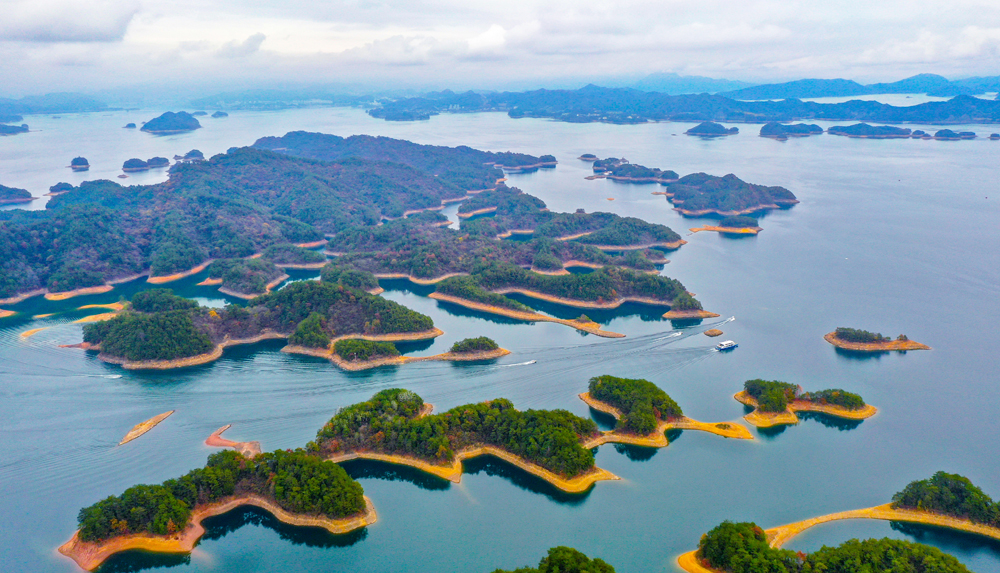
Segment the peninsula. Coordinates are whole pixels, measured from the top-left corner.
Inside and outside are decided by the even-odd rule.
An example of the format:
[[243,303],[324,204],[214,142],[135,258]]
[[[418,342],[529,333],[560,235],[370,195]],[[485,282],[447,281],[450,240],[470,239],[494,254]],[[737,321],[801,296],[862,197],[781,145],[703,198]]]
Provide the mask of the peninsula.
[[760,428],[796,424],[800,421],[794,412],[801,411],[818,412],[847,420],[864,420],[876,414],[877,410],[874,406],[865,403],[861,396],[839,389],[831,389],[809,392],[803,392],[800,386],[784,382],[755,379],[744,382],[744,390],[734,396],[735,400],[756,409],[744,417],[746,421]]
[[204,533],[203,519],[249,505],[260,507],[282,522],[300,526],[321,527],[332,533],[342,534],[374,523],[377,517],[371,502],[364,496],[362,487],[337,465],[319,459],[300,450],[279,450],[247,458],[234,450],[212,454],[204,468],[196,469],[179,478],[168,480],[161,485],[139,485],[131,487],[120,496],[112,496],[79,511],[79,530],[58,550],[86,570],[93,571],[113,554],[129,550],[174,553],[189,553]]
[[410,466],[457,483],[461,478],[463,460],[483,455],[495,456],[530,473],[569,493],[581,493],[589,490],[596,481],[620,479],[613,474],[595,466],[588,441],[601,435],[595,423],[562,410],[515,410],[511,401],[500,398],[482,403],[459,406],[442,414],[430,415],[421,397],[407,390],[392,389],[379,392],[368,401],[342,409],[318,432],[316,440],[308,445],[309,451],[336,462],[360,458]]
[[[837,547],[828,547],[804,556],[779,548],[795,536],[816,525],[844,519],[875,519],[919,524],[946,528],[1000,540],[1000,506],[962,475],[938,472],[929,479],[914,481],[894,495],[891,503],[868,508],[825,515],[765,530],[753,523],[724,522],[702,537],[698,550],[681,555],[677,563],[688,573],[714,573],[725,571],[736,573],[750,573],[732,557],[744,553],[755,562],[767,562],[772,573],[800,573],[806,571],[829,570],[825,565],[841,562],[845,559],[854,564],[860,563],[873,573],[892,572],[905,563],[917,571],[933,564],[933,570],[945,573],[969,573],[955,558],[932,547],[901,540],[851,540]],[[887,552],[894,553],[894,558],[889,564],[879,557]]]
[[155,134],[168,134],[181,133],[195,130],[202,127],[198,120],[192,115],[186,112],[181,111],[176,113],[172,112],[166,112],[159,116],[146,122],[140,130]]
[[823,336],[826,341],[840,349],[858,352],[885,352],[898,351],[903,352],[911,350],[931,350],[929,346],[911,340],[905,335],[900,335],[894,340],[883,336],[879,333],[875,333],[864,330],[843,327],[839,327],[834,331]]

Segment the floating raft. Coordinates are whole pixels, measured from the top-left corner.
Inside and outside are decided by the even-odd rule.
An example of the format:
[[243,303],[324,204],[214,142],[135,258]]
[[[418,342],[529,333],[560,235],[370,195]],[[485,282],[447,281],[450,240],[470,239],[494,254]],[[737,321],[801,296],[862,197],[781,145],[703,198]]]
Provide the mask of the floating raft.
[[144,421],[134,426],[123,438],[119,443],[119,446],[127,443],[141,436],[152,429],[161,422],[176,411],[171,410]]

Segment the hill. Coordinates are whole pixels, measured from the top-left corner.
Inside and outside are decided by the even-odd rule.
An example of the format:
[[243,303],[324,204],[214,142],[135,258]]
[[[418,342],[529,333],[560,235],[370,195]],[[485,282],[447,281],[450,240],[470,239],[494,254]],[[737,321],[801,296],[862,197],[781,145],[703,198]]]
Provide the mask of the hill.
[[167,112],[145,123],[140,131],[162,134],[178,133],[195,130],[202,127],[196,118],[190,114],[182,111],[177,113],[171,112]]

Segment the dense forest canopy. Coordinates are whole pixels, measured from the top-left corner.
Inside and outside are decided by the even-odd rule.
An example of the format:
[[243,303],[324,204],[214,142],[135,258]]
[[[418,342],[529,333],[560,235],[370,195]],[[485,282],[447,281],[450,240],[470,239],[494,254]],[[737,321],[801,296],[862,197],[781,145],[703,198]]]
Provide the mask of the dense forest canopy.
[[355,339],[340,339],[334,345],[334,352],[343,359],[350,361],[366,361],[384,358],[399,356],[400,352],[392,342],[386,342]]
[[495,350],[499,348],[498,344],[493,340],[482,335],[481,337],[467,338],[454,343],[449,352],[461,354],[466,353],[483,352]]
[[969,479],[963,476],[939,471],[929,479],[911,482],[904,489],[893,496],[892,507],[898,507],[943,513],[1000,528],[1000,503],[995,502]]
[[855,125],[845,126],[832,126],[827,130],[829,134],[856,137],[883,138],[908,137],[911,135],[911,130],[907,128],[901,128],[893,126],[884,125],[880,126],[874,126],[864,123],[860,123]]
[[706,136],[712,137],[717,136],[734,135],[740,131],[737,127],[726,128],[727,127],[715,122],[707,121],[699,124],[687,130],[685,133],[689,135]]
[[754,211],[792,204],[797,202],[794,194],[783,187],[775,186],[771,187],[748,183],[731,174],[721,177],[714,176],[703,173],[698,173],[681,177],[677,182],[665,184],[669,200],[684,212],[713,212],[721,214],[742,211]]
[[656,430],[659,421],[667,421],[683,416],[683,412],[673,399],[657,386],[647,380],[618,378],[610,375],[603,375],[589,380],[589,392],[591,397],[617,408],[622,414],[619,424],[626,431],[646,436]]
[[139,485],[128,488],[119,496],[111,496],[79,511],[80,540],[98,541],[129,534],[167,535],[182,531],[188,525],[192,509],[227,497],[253,494],[272,500],[279,506],[293,513],[339,518],[355,515],[365,510],[365,502],[361,485],[348,476],[340,466],[307,454],[301,450],[279,450],[248,458],[235,451],[224,451],[210,455],[206,467],[193,470],[178,478],[168,480],[161,485]]
[[282,243],[269,246],[262,253],[263,258],[270,260],[277,264],[301,265],[306,264],[313,264],[327,261],[327,259],[322,253],[288,243]]
[[360,450],[389,454],[406,455],[439,463],[453,460],[456,452],[466,447],[485,444],[498,447],[565,477],[575,476],[590,470],[594,466],[593,453],[581,445],[581,440],[596,434],[598,430],[593,421],[578,417],[564,410],[535,410],[517,411],[508,399],[496,399],[482,403],[459,406],[440,414],[418,417],[425,402],[417,395],[403,388],[380,391],[368,401],[350,406],[337,413],[318,433],[316,442],[310,448],[324,455]]
[[0,203],[7,202],[19,201],[32,198],[31,193],[24,189],[9,187],[0,184]]
[[819,134],[823,133],[823,128],[818,125],[801,123],[795,124],[784,124],[776,122],[770,122],[762,126],[759,134],[763,137],[780,137],[799,136],[797,137]]
[[843,341],[861,343],[873,343],[890,342],[889,338],[884,336],[880,333],[876,333],[864,330],[842,327],[838,327],[835,331],[835,337]]
[[538,567],[521,567],[513,571],[509,571],[497,569],[492,573],[615,573],[614,568],[599,558],[590,558],[581,552],[565,546],[560,546],[549,549],[547,555],[539,563]]
[[189,131],[201,128],[202,127],[198,120],[191,114],[182,111],[177,113],[171,112],[166,112],[157,117],[146,122],[140,130],[153,133],[165,133]]
[[887,539],[850,540],[836,547],[827,546],[808,554],[770,547],[765,532],[753,522],[734,523],[726,520],[702,537],[697,551],[702,564],[715,570],[733,573],[970,573],[956,558],[934,547],[902,540]]
[[780,381],[771,381],[760,379],[754,379],[744,382],[744,391],[758,402],[758,406],[761,411],[774,413],[784,411],[791,402],[795,400],[805,401],[823,405],[829,404],[852,410],[857,410],[862,408],[866,405],[861,396],[841,389],[828,389],[804,393],[798,385]]
[[222,280],[222,287],[230,291],[244,295],[257,295],[266,293],[268,284],[285,274],[268,258],[245,259],[235,258],[214,260],[207,269],[209,278]]

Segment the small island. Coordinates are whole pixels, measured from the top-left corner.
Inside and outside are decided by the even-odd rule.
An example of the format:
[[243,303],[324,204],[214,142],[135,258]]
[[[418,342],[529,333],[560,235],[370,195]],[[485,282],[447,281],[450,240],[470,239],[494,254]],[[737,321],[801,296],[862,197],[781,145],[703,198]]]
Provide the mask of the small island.
[[174,159],[178,161],[184,161],[188,162],[193,161],[200,161],[205,159],[203,152],[194,148],[182,156],[180,155],[175,155]]
[[[893,496],[891,503],[869,508],[833,513],[765,530],[753,523],[724,522],[702,537],[698,550],[680,555],[678,565],[688,573],[754,573],[748,563],[766,564],[769,573],[804,573],[808,571],[855,571],[859,563],[872,573],[888,573],[899,569],[951,573],[969,573],[954,557],[935,548],[913,542],[887,539],[875,540],[851,540],[837,547],[826,547],[807,555],[779,549],[795,536],[817,525],[845,519],[875,519],[940,527],[1000,540],[1000,505],[968,479],[961,475],[938,472],[929,479],[914,481]],[[894,556],[890,562],[882,559],[887,553]],[[848,564],[846,569],[833,567],[838,564]]]
[[135,425],[122,439],[118,445],[123,445],[140,437],[151,430],[161,422],[174,413],[174,410],[170,410]]
[[229,114],[225,112],[221,111],[216,111],[210,116],[213,118],[224,118],[229,116]]
[[122,169],[123,172],[140,172],[149,170],[150,166],[146,161],[136,158],[127,159],[123,164]]
[[19,126],[12,125],[8,125],[0,123],[0,136],[9,136],[16,135],[22,133],[27,133],[29,130],[29,126],[26,124],[22,124]]
[[90,169],[90,165],[87,159],[83,157],[76,157],[71,160],[70,167],[73,171],[86,171]]
[[203,111],[196,111],[190,114],[195,117],[207,116],[208,114],[207,112]]
[[145,123],[140,131],[156,134],[168,134],[181,133],[195,130],[202,127],[196,118],[191,114],[182,111],[177,113],[171,112],[167,112]]
[[718,232],[725,235],[755,235],[763,230],[758,224],[758,219],[748,216],[738,215],[723,218],[718,225],[705,225],[701,227],[688,229],[693,233],[701,231],[711,231]]
[[736,400],[756,410],[743,417],[746,421],[760,428],[796,424],[800,421],[794,412],[801,411],[818,412],[843,419],[854,420],[864,420],[878,413],[875,407],[865,403],[861,396],[841,389],[831,389],[809,392],[804,392],[800,386],[784,382],[755,379],[744,382],[744,390],[733,396]]
[[123,128],[128,129],[134,129],[137,127],[135,123],[131,122],[130,122],[123,126]]
[[739,133],[739,129],[736,127],[727,128],[718,123],[707,121],[685,131],[685,135],[705,137],[717,137],[735,135]]
[[366,370],[383,366],[395,366],[417,362],[438,361],[467,362],[493,360],[507,355],[511,352],[498,346],[495,341],[486,337],[469,338],[455,343],[448,352],[429,356],[402,356],[393,342],[351,337],[331,340],[325,337],[318,329],[320,317],[315,313],[302,323],[297,331],[289,340],[290,346],[282,350],[285,352],[307,354],[328,359],[344,370],[353,371]]
[[223,309],[210,309],[199,306],[196,302],[173,295],[169,289],[153,289],[137,293],[123,311],[108,320],[84,325],[84,348],[100,352],[98,359],[130,369],[172,369],[208,363],[220,358],[226,347],[272,339],[286,339],[295,347],[326,347],[334,334],[385,341],[422,340],[438,336],[443,333],[434,327],[431,319],[394,302],[336,283],[302,281],[294,283],[279,291],[251,299],[246,307],[231,305]]
[[441,414],[430,414],[430,407],[416,393],[401,389],[389,389],[377,393],[368,401],[342,409],[318,432],[316,440],[308,445],[308,450],[334,462],[362,458],[410,466],[456,483],[461,479],[463,460],[484,455],[497,457],[536,476],[569,493],[586,493],[597,481],[620,479],[612,473],[596,467],[588,441],[601,435],[595,423],[564,410],[516,410],[508,399],[499,398],[482,403],[459,406]]
[[905,335],[899,335],[896,340],[869,331],[843,327],[839,327],[834,331],[823,336],[826,341],[840,349],[857,352],[885,352],[896,351],[903,352],[911,350],[930,350],[929,346],[911,340]]
[[772,138],[781,140],[785,140],[790,137],[804,137],[821,134],[824,132],[823,128],[814,124],[806,124],[802,123],[796,124],[784,124],[776,122],[769,122],[762,127],[759,133],[760,137]]
[[9,187],[0,184],[0,205],[5,204],[13,204],[28,203],[34,200],[34,198],[29,191],[24,189]]
[[991,133],[989,137],[990,140],[1000,140],[1000,133]]
[[548,550],[546,557],[542,558],[537,567],[520,567],[513,571],[497,569],[492,573],[615,573],[615,568],[598,558],[592,559],[580,551],[564,546],[559,546]]
[[148,168],[154,168],[165,167],[170,165],[169,159],[162,157],[153,157],[146,161]]
[[56,184],[51,186],[50,186],[48,195],[53,197],[65,193],[74,189],[74,187],[72,184],[65,182],[60,182]]
[[901,128],[887,125],[877,126],[873,126],[866,123],[860,123],[848,126],[833,126],[827,129],[827,133],[834,135],[844,136],[854,138],[879,139],[889,139],[910,138],[911,134],[911,130],[907,128]]
[[667,183],[675,181],[679,178],[677,173],[671,170],[663,170],[631,163],[625,158],[611,158],[601,159],[593,161],[593,170],[596,175],[585,177],[590,180],[606,178],[616,181],[638,183]]
[[585,153],[578,157],[578,159],[583,161],[590,162],[596,161],[599,159],[596,155],[588,153]]
[[96,570],[110,555],[129,550],[188,554],[205,532],[202,521],[206,518],[227,513],[240,507],[251,505],[266,510],[282,522],[300,526],[321,527],[332,533],[343,534],[374,523],[377,518],[372,502],[363,495],[363,488],[338,465],[322,460],[301,450],[279,450],[247,458],[236,451],[225,451],[210,455],[206,466],[159,485],[139,485],[129,488],[119,496],[111,496],[79,511],[79,530],[58,550],[87,571]]
[[948,140],[952,141],[970,139],[975,139],[977,135],[973,132],[956,132],[950,129],[943,129],[938,131],[933,135],[933,139],[940,140]]
[[751,214],[758,211],[788,207],[799,202],[791,191],[781,186],[766,186],[748,183],[731,174],[721,177],[714,176],[703,173],[697,173],[682,177],[676,182],[665,184],[665,196],[674,206],[674,210],[686,216],[699,216],[714,214],[724,217]]

